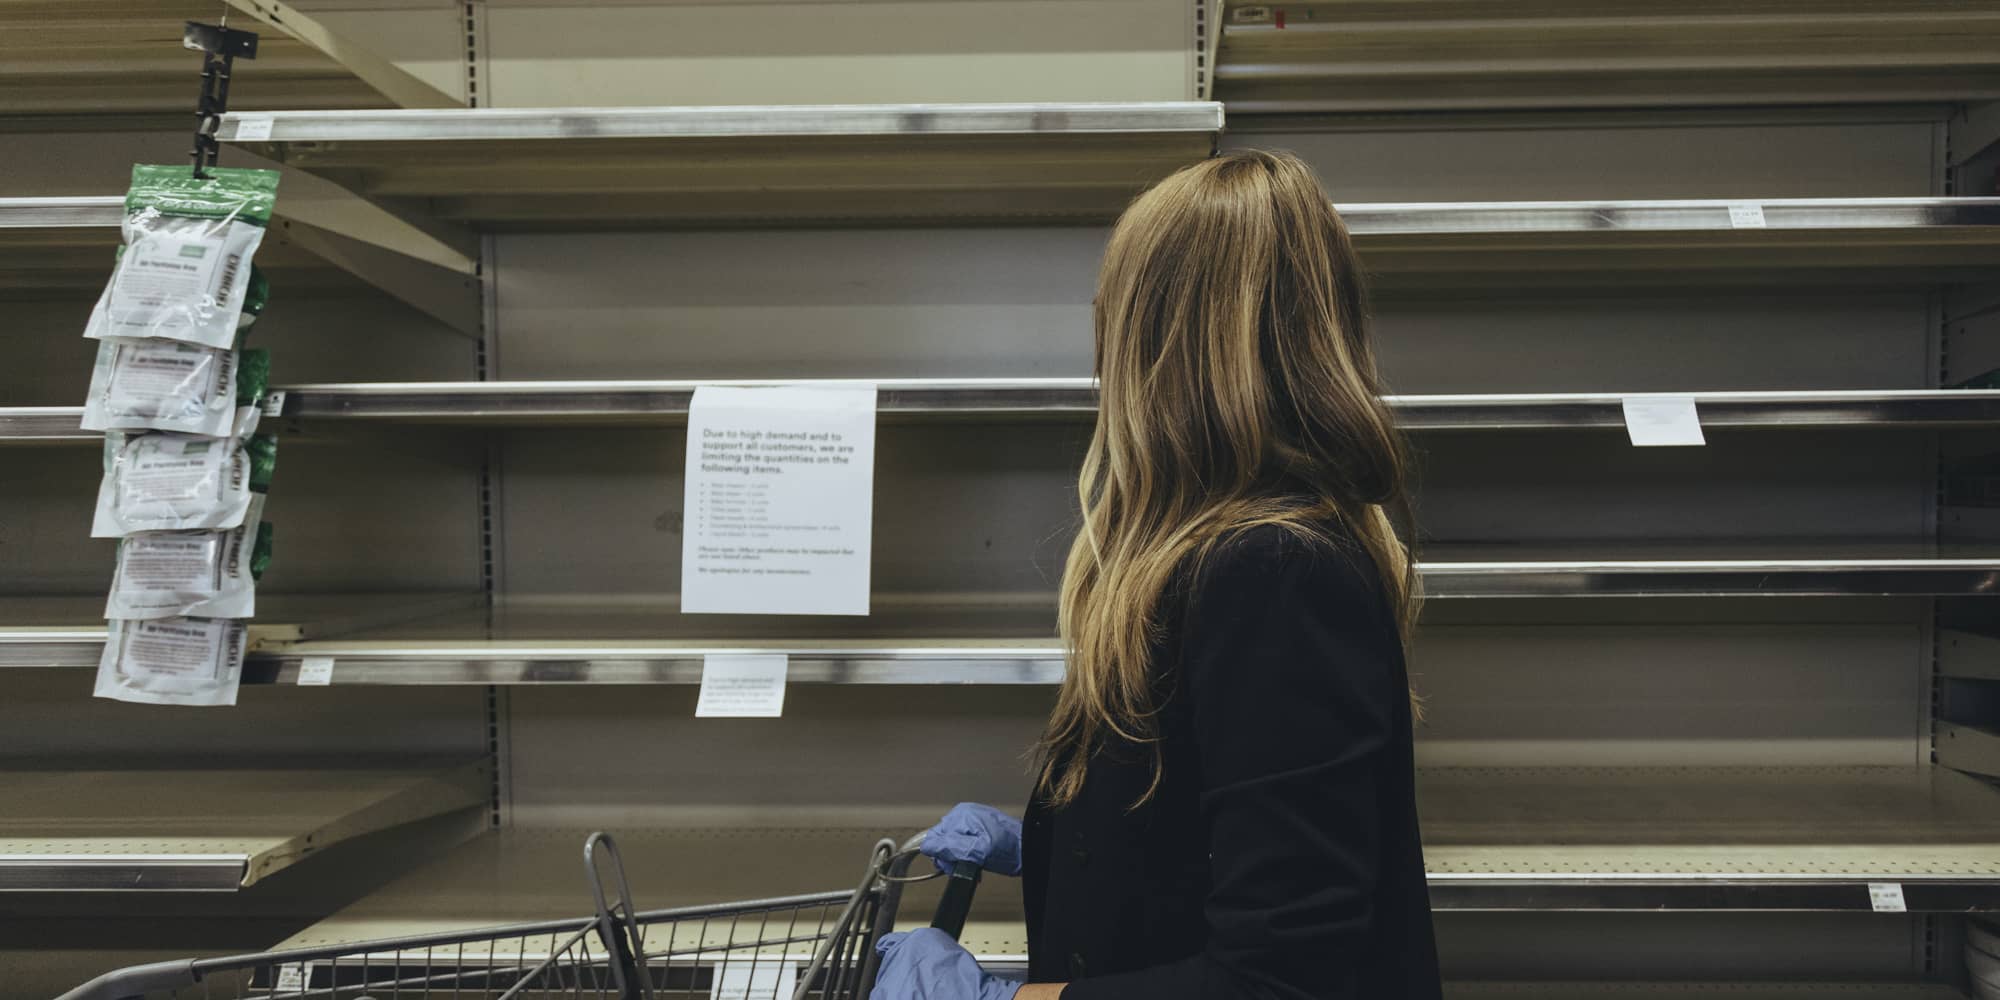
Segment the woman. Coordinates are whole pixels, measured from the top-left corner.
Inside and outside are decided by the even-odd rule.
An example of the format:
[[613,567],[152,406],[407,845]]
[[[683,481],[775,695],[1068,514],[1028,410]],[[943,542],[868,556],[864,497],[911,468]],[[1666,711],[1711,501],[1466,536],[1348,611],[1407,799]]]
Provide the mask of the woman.
[[1041,777],[1024,826],[986,806],[958,806],[925,838],[924,851],[942,864],[970,860],[1003,874],[1023,874],[1031,968],[1026,987],[985,973],[965,950],[936,930],[886,938],[874,1000],[1291,1000],[1436,998],[1440,990],[1413,791],[1412,705],[1402,652],[1417,600],[1411,562],[1384,509],[1407,513],[1404,447],[1385,405],[1369,339],[1362,273],[1344,227],[1308,167],[1290,155],[1241,151],[1183,169],[1136,200],[1111,233],[1093,309],[1102,406],[1080,481],[1085,517],[1065,570],[1059,614],[1069,668],[1040,747]]

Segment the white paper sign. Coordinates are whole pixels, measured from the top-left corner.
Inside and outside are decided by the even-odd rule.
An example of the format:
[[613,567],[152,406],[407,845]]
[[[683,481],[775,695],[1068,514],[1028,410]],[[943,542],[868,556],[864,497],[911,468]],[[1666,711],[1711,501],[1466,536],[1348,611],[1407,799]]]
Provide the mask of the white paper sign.
[[1729,219],[1732,228],[1767,228],[1767,223],[1762,204],[1753,203],[1736,203],[1728,206]]
[[685,613],[863,615],[869,614],[876,391],[873,386],[814,388],[700,386],[693,395],[688,424],[680,610]]
[[1632,444],[1639,447],[1660,446],[1697,446],[1705,444],[1694,398],[1687,396],[1649,396],[1645,397],[1627,397],[1622,400],[1625,423]]
[[273,132],[274,119],[270,116],[246,116],[238,119],[233,141],[259,141],[269,139]]
[[705,657],[696,717],[782,717],[789,658],[782,654],[710,654]]
[[331,684],[335,660],[331,657],[306,657],[301,660],[297,680],[297,686],[327,686]]
[[1908,912],[1902,885],[1898,883],[1870,883],[1868,888],[1871,905],[1874,912],[1884,912],[1897,913]]
[[305,965],[284,965],[278,967],[274,990],[281,992],[304,992],[308,982]]
[[711,1000],[789,1000],[796,990],[797,966],[780,958],[766,958],[761,961],[753,957],[729,963],[715,971],[710,994]]

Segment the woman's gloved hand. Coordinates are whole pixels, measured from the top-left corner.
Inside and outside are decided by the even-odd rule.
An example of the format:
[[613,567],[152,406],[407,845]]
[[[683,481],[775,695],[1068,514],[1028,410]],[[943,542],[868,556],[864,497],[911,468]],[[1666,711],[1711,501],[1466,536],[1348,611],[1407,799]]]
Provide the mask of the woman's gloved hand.
[[876,944],[882,959],[870,1000],[1012,1000],[1022,983],[990,974],[980,967],[973,955],[946,933],[931,927],[912,932],[889,934]]
[[934,860],[940,870],[948,871],[957,862],[976,862],[987,871],[1010,876],[1019,876],[1022,868],[1022,829],[1021,822],[990,806],[962,802],[950,810],[923,838],[921,852]]

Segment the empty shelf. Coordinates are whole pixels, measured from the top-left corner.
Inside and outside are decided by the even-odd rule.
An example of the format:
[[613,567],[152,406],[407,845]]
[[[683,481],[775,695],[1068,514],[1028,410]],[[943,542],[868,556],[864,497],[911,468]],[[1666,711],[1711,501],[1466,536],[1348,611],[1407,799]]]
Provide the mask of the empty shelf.
[[1223,120],[1221,105],[1191,101],[1111,104],[953,104],[424,110],[229,115],[218,133],[222,140],[348,186],[360,195],[400,201],[419,200],[438,217],[487,229],[574,229],[811,222],[1110,218],[1145,185],[1210,154]]
[[[1385,397],[1403,428],[1413,431],[1624,429],[1623,399],[1677,395],[1693,399],[1704,426],[1714,428],[1898,427],[1927,428],[2000,424],[2000,390],[1935,389],[1931,390],[1730,391],[1675,393],[1552,393],[1405,395]],[[646,381],[388,383],[286,386],[285,416],[314,421],[364,421],[537,426],[560,423],[608,425],[683,421],[697,385],[813,386],[822,382],[798,381]],[[1097,392],[1090,379],[1047,378],[1039,379],[889,379],[877,381],[879,412],[889,418],[958,417],[1090,417],[1096,413]],[[91,441],[100,435],[78,429],[79,407],[0,407],[0,441]]]
[[[1870,910],[1870,883],[1899,883],[1913,912],[1989,911],[2000,905],[2000,790],[1943,768],[1697,768],[1432,769],[1420,773],[1419,785],[1434,905],[1441,910]],[[518,827],[483,836],[313,926],[284,945],[303,948],[585,915],[590,905],[579,856],[586,829]],[[840,889],[852,883],[877,837],[900,838],[923,819],[867,826],[698,828],[616,831],[640,908],[667,908]],[[983,955],[1017,955],[1024,949],[1014,886],[987,885],[976,902],[967,941]],[[920,920],[933,897],[913,892],[901,917]]]
[[[824,382],[798,381],[615,381],[351,384],[288,387],[286,415],[312,419],[359,419],[493,423],[498,424],[562,421],[640,423],[684,417],[697,385],[813,386]],[[1707,391],[1682,394],[1694,399],[1705,425],[1717,427],[1823,426],[1935,426],[2000,422],[2000,390]],[[1414,430],[1624,428],[1623,393],[1527,393],[1387,396],[1403,427]],[[877,379],[879,412],[900,416],[1094,415],[1098,400],[1093,380],[1080,378],[994,379]]]
[[[268,595],[259,600],[259,614],[250,626],[250,651],[268,647],[448,614],[483,605],[483,597],[476,594],[412,595]],[[107,632],[103,623],[103,597],[51,598],[31,597],[0,597],[0,667],[97,667]]]
[[1988,911],[2000,905],[2000,792],[1984,782],[1945,768],[1854,767],[1852,768],[1665,768],[1425,769],[1418,779],[1434,906],[1455,910],[1642,910],[1665,909],[1870,910],[1869,883],[1900,883],[1912,912]]
[[1845,541],[1765,543],[1749,540],[1732,543],[1602,543],[1566,546],[1538,544],[1430,544],[1422,548],[1420,564],[1427,596],[1439,598],[1555,597],[1842,596],[1976,596],[2000,593],[2000,552],[1974,547],[1854,543]]
[[[78,3],[73,0],[14,0],[0,16],[0,64],[7,68],[7,85],[14,115],[161,115],[159,122],[178,126],[190,108],[184,92],[199,67],[181,46],[182,23],[190,19],[212,22],[225,6],[192,0],[123,0],[117,3]],[[385,98],[339,63],[283,31],[252,23],[260,35],[256,60],[240,60],[233,66],[231,104],[240,107],[350,107],[379,105]]]
[[9,804],[0,820],[0,891],[234,891],[343,841],[430,817],[485,805],[491,789],[487,766],[481,763],[440,770],[312,770],[290,769],[94,771],[66,769],[0,771],[0,800]]
[[1446,982],[1443,995],[1454,1000],[1636,1000],[1641,997],[1662,1000],[1964,1000],[1964,995],[1947,985],[1916,983],[1740,983],[1718,982]]
[[80,427],[83,411],[83,407],[0,407],[0,442],[13,443],[58,442],[102,442],[102,432],[84,430]]
[[1691,4],[1654,8],[1644,17],[1606,17],[1609,7],[1559,0],[1476,6],[1439,0],[1391,3],[1318,3],[1234,7],[1225,23],[1217,59],[1215,92],[1233,114],[1533,109],[1812,105],[1969,100],[2000,95],[2000,16],[1934,0],[1877,6]]

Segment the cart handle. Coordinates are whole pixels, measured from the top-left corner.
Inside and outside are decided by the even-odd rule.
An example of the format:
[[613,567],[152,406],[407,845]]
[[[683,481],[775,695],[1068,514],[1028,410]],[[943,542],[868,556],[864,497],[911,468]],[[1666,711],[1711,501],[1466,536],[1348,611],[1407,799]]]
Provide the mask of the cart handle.
[[954,862],[950,870],[937,870],[918,875],[906,875],[909,864],[920,854],[924,836],[919,835],[908,841],[882,865],[880,880],[890,884],[911,884],[939,878],[948,879],[930,926],[944,931],[954,939],[961,937],[984,868],[977,862],[965,861]]
[[176,991],[199,984],[200,979],[191,958],[130,967],[107,973],[61,995],[57,1000],[137,1000],[151,993]]

